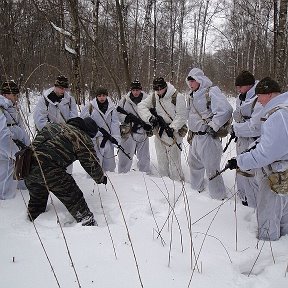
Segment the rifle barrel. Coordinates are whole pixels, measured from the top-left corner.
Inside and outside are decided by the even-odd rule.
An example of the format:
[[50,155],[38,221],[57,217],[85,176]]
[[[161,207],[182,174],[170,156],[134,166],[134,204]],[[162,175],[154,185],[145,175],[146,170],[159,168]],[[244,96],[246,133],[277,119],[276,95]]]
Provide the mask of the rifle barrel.
[[215,175],[214,175],[210,177],[209,176],[209,180],[213,180],[215,178],[220,175],[230,167],[226,166],[221,170],[220,171],[216,171]]

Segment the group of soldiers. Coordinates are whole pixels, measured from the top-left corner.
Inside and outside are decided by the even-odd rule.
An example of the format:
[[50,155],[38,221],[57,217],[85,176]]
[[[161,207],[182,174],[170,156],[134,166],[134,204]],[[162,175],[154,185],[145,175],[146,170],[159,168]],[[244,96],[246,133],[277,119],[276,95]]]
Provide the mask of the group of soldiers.
[[[162,77],[158,77],[153,80],[153,93],[149,95],[143,91],[141,83],[137,80],[131,83],[129,92],[115,105],[110,97],[107,88],[99,87],[90,93],[91,100],[85,104],[78,118],[78,110],[75,100],[69,92],[68,79],[64,76],[58,76],[53,87],[45,91],[39,99],[34,112],[34,123],[38,132],[32,143],[33,153],[29,175],[24,179],[29,192],[28,216],[32,221],[45,211],[50,190],[63,203],[74,218],[83,225],[95,225],[95,219],[72,175],[72,164],[77,158],[89,175],[98,183],[107,184],[106,171],[114,172],[116,168],[115,148],[118,148],[118,173],[126,173],[131,170],[134,154],[137,158],[137,164],[139,171],[150,173],[149,137],[154,135],[159,174],[177,181],[184,181],[181,160],[181,153],[183,146],[183,139],[187,138],[189,145],[188,161],[191,187],[200,193],[204,190],[207,180],[209,193],[212,199],[224,200],[227,196],[220,168],[221,157],[223,153],[222,138],[230,134],[230,139],[235,139],[237,157],[228,160],[225,169],[236,169],[237,194],[244,205],[256,208],[258,225],[257,239],[268,240],[275,240],[288,233],[288,149],[288,96],[287,92],[282,94],[278,83],[269,77],[257,81],[249,71],[243,71],[234,79],[238,94],[235,112],[224,94],[199,68],[193,68],[185,79],[191,93],[186,97]],[[0,171],[0,199],[14,198],[17,184],[13,177],[13,162],[18,140],[27,146],[30,142],[17,106],[17,97],[19,90],[16,83],[12,81],[3,82],[0,101],[1,148],[0,165],[6,168]]]

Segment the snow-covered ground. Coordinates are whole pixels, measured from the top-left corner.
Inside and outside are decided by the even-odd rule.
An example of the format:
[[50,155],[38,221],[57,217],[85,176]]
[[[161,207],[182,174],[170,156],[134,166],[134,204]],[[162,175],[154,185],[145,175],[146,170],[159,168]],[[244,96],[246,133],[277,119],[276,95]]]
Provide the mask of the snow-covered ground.
[[[183,167],[186,180],[184,186],[167,178],[157,177],[157,163],[153,141],[151,137],[152,176],[137,171],[135,158],[133,164],[134,170],[126,174],[108,173],[109,181],[107,186],[94,184],[77,161],[74,165],[73,175],[83,191],[88,204],[98,223],[98,227],[83,227],[75,222],[62,204],[53,195],[47,207],[47,211],[37,218],[34,226],[26,218],[26,205],[29,198],[28,191],[19,191],[16,198],[12,200],[0,201],[1,234],[0,239],[1,254],[0,261],[0,288],[38,288],[65,287],[132,288],[141,287],[152,288],[197,287],[230,288],[238,287],[253,288],[288,288],[288,235],[275,242],[258,242],[256,238],[257,223],[254,209],[242,206],[234,196],[235,171],[226,171],[223,175],[230,199],[224,202],[213,200],[209,197],[207,189],[200,194],[189,187],[189,171],[187,163],[188,146],[186,140],[183,154]],[[235,154],[234,142],[222,158],[223,164]],[[54,208],[57,212],[61,226],[58,224]],[[223,147],[227,140],[223,139]]]

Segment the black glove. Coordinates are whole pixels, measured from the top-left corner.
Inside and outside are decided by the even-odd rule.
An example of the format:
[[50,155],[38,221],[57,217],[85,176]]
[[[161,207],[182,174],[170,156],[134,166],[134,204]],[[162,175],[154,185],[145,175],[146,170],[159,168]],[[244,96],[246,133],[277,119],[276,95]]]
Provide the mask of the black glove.
[[173,138],[174,133],[174,129],[169,127],[170,128],[166,129],[166,133],[168,137]]
[[127,123],[132,123],[133,121],[134,116],[133,118],[134,115],[131,113],[129,113],[125,118],[124,122]]
[[143,129],[146,131],[151,131],[152,130],[152,126],[149,124],[144,123],[143,125]]
[[209,135],[210,135],[214,138],[216,138],[216,133],[212,127],[208,126],[208,127],[205,132]]
[[236,137],[235,132],[233,126],[231,126],[230,130],[231,128],[230,135],[231,139],[235,139]]
[[99,183],[102,184],[106,185],[107,183],[107,176],[103,176],[103,178],[101,182]]
[[236,158],[232,158],[229,160],[228,161],[225,167],[231,170],[239,168],[238,167]]
[[157,118],[153,115],[152,115],[149,120],[149,121],[151,124],[153,128],[157,126],[158,122]]

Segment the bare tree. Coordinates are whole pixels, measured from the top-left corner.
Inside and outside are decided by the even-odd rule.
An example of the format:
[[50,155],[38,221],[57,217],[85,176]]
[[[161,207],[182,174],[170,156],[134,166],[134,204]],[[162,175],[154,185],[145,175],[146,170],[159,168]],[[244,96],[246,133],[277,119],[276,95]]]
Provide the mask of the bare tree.
[[122,57],[124,69],[126,83],[126,87],[128,90],[131,80],[129,68],[129,62],[127,45],[125,36],[124,25],[123,11],[124,7],[123,2],[121,6],[118,0],[115,0],[116,5],[116,9],[118,17],[119,23],[120,43],[120,49],[122,53]]
[[281,0],[280,2],[279,15],[279,23],[277,27],[276,26],[277,31],[276,36],[277,34],[276,41],[276,63],[275,68],[276,66],[275,76],[281,87],[285,87],[287,84],[287,16],[288,0]]

